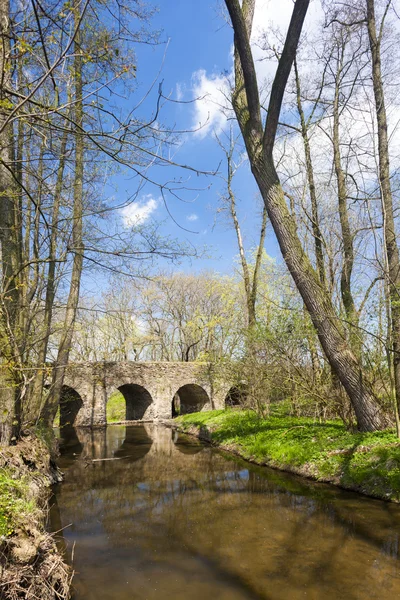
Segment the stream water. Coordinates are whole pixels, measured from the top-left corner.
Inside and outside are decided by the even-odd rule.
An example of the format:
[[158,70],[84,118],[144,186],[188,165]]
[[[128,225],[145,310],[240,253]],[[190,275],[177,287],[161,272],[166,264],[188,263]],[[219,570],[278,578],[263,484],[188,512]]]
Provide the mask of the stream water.
[[143,424],[128,427],[114,426],[99,430],[62,430],[60,467],[65,473],[65,482],[55,487],[50,516],[52,530],[56,532],[74,569],[74,600],[242,600],[246,599],[285,600],[311,599],[316,600],[394,600],[400,597],[400,506],[373,500],[326,485],[313,483],[269,469],[254,467],[162,426]]

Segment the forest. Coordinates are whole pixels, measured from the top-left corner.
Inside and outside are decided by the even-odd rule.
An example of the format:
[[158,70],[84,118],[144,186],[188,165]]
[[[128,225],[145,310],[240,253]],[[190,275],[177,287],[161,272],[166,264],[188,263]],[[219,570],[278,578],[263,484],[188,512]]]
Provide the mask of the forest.
[[[7,445],[38,423],[52,424],[60,398],[66,366],[70,361],[211,361],[239,382],[247,382],[241,402],[265,416],[271,403],[284,400],[291,415],[342,419],[346,426],[368,432],[395,426],[400,437],[400,261],[398,237],[399,151],[399,15],[397,3],[386,0],[312,3],[296,0],[285,30],[273,25],[262,2],[230,0],[215,6],[218,22],[233,44],[229,67],[214,77],[214,96],[181,98],[163,80],[162,66],[153,65],[153,81],[144,94],[138,92],[140,47],[166,48],[163,61],[169,63],[166,33],[154,25],[158,6],[137,0],[70,0],[66,2],[1,0],[0,197],[1,286],[0,293],[0,443]],[[174,220],[173,202],[194,200],[198,203],[212,184],[211,206],[217,226],[231,230],[230,268],[222,272],[205,264],[211,250],[185,231],[170,236],[161,223],[140,218],[134,208],[151,188]],[[211,136],[218,160],[204,167],[186,162],[182,148],[204,129]],[[194,128],[168,119],[168,107],[177,103],[183,111],[205,101],[207,119]],[[264,248],[267,239],[274,239],[279,250],[271,257]],[[130,182],[126,193],[114,188],[117,176]],[[242,177],[257,187],[258,193],[246,193]],[[85,293],[89,279],[96,282],[96,293]],[[251,235],[246,235],[246,213],[251,219]]]

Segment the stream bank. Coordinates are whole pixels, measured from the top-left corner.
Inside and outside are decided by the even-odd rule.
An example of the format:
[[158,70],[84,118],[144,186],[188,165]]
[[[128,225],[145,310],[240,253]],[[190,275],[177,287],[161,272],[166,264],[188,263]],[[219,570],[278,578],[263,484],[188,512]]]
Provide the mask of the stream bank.
[[0,447],[0,598],[6,600],[29,599],[54,600],[65,600],[70,597],[71,571],[57,547],[54,538],[46,529],[50,485],[61,481],[62,475],[53,461],[55,446],[45,436],[30,433],[23,436],[16,446]]
[[253,463],[296,474],[319,482],[330,483],[342,488],[387,501],[400,503],[400,441],[391,430],[369,433],[349,432],[340,421],[328,421],[320,423],[310,418],[298,418],[279,414],[279,409],[263,420],[252,411],[227,409],[214,411],[194,413],[178,417],[169,424],[179,431],[193,435],[218,447],[233,453]]

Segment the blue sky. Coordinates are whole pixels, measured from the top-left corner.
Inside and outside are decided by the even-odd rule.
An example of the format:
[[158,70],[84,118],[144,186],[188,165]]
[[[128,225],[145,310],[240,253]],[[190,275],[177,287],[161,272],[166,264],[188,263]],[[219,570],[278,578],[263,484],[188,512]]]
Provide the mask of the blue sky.
[[[164,58],[163,67],[157,81],[163,80],[163,93],[173,99],[194,100],[198,94],[207,93],[210,85],[218,90],[232,66],[232,30],[221,17],[221,9],[218,1],[172,0],[159,0],[159,11],[152,21],[153,28],[162,30],[162,39],[169,40],[167,50],[165,44],[157,47],[141,46],[137,48],[138,80],[139,88],[136,93],[133,103],[147,90],[157,75]],[[225,188],[219,176],[198,177],[195,173],[164,167],[154,169],[149,173],[153,179],[163,182],[173,177],[185,178],[187,187],[199,188],[197,192],[186,192],[182,194],[186,202],[182,202],[167,193],[166,200],[176,223],[170,218],[156,187],[148,184],[134,203],[119,213],[126,225],[138,219],[145,225],[150,219],[161,220],[163,232],[182,241],[187,240],[200,248],[207,246],[209,258],[181,261],[180,270],[215,270],[221,273],[232,272],[234,259],[238,252],[235,234],[226,217],[216,217],[220,194]],[[221,172],[225,170],[225,164],[220,162],[223,156],[214,139],[215,129],[222,135],[222,123],[226,125],[225,119],[217,116],[219,111],[207,100],[202,103],[187,104],[165,103],[159,122],[169,126],[175,126],[177,130],[193,129],[201,117],[206,124],[201,131],[182,135],[173,160],[209,172],[217,170],[219,163]],[[261,202],[257,195],[257,188],[246,162],[236,176],[234,185],[237,195],[239,214],[246,246],[249,250],[256,245],[259,232]],[[135,183],[129,173],[119,175],[115,181],[117,190],[114,194],[115,202],[122,203],[134,190]],[[158,86],[158,82],[139,112],[149,115],[154,109]],[[269,227],[266,245],[267,253],[275,257],[279,252],[273,233]],[[212,115],[207,124],[207,115],[211,109]]]

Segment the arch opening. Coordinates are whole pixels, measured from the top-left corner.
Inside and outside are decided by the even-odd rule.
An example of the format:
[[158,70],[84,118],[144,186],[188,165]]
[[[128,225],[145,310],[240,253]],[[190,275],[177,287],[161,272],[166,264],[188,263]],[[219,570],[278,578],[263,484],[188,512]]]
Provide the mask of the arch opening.
[[172,417],[175,417],[179,415],[201,411],[205,405],[209,403],[209,397],[206,391],[200,386],[196,384],[187,384],[178,389],[178,390],[174,396],[172,402]]
[[131,421],[138,420],[142,420],[146,418],[150,418],[150,408],[153,402],[150,394],[144,387],[137,384],[125,384],[117,388],[117,392],[111,395],[107,404],[107,422],[113,422],[123,420]]
[[60,396],[59,415],[59,421],[60,427],[74,426],[78,414],[83,405],[83,401],[79,393],[74,389],[66,385],[63,385]]
[[227,394],[225,398],[225,407],[236,407],[244,405],[246,402],[248,393],[246,384],[239,384],[231,387]]

